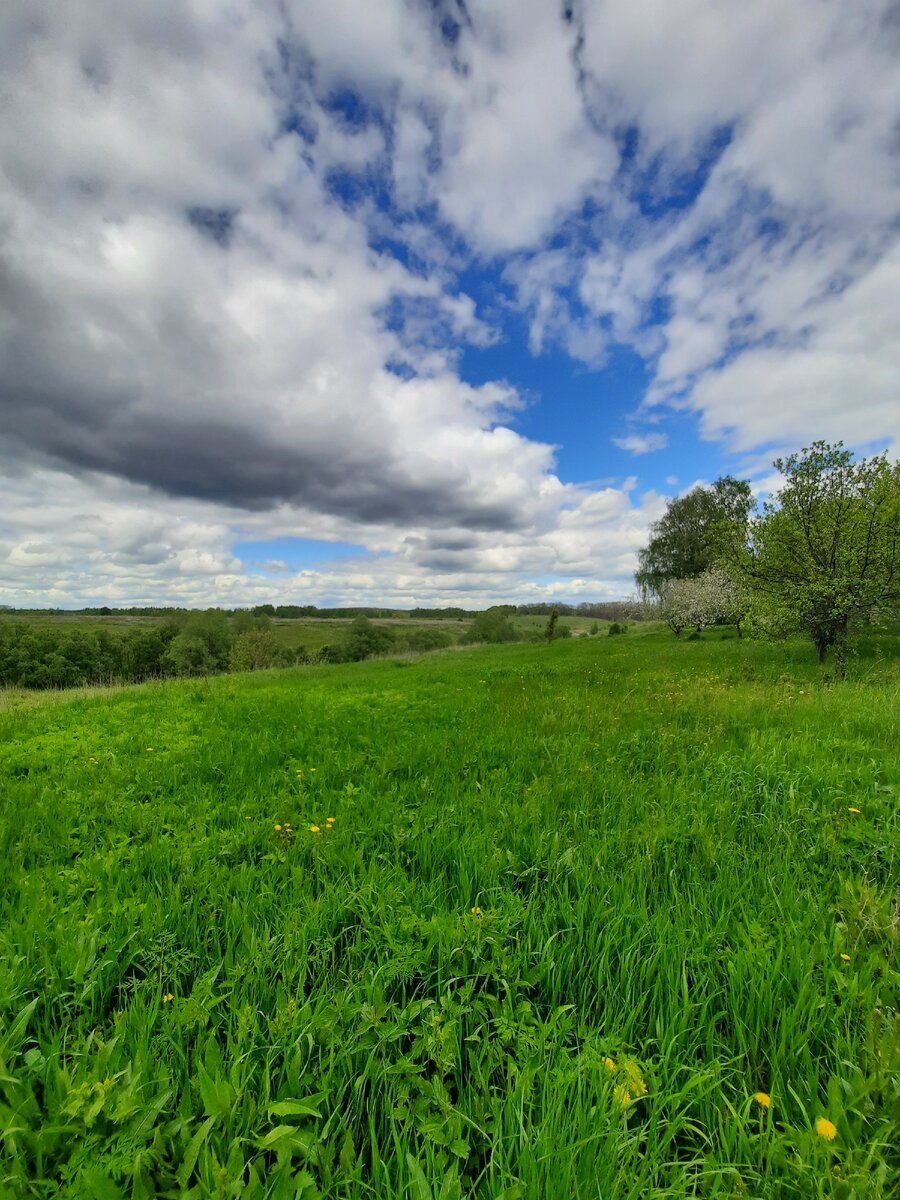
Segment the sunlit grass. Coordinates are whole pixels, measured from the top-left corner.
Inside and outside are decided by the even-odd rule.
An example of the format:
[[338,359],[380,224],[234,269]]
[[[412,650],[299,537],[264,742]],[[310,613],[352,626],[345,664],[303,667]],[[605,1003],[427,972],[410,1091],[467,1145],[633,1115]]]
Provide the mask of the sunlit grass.
[[0,720],[0,1195],[445,1198],[892,1197],[899,1191],[900,1031],[898,1020],[898,672],[895,642],[866,644],[847,684],[825,687],[804,644],[770,647],[719,639],[677,644],[663,633],[467,651],[424,658],[159,684],[6,709]]

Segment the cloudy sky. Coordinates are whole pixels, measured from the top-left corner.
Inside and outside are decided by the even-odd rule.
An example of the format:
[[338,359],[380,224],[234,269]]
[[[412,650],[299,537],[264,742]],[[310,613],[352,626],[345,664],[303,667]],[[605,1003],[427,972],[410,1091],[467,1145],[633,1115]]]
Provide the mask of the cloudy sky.
[[774,454],[824,436],[863,451],[897,446],[900,423],[900,205],[900,6],[892,0],[227,0],[5,0],[0,26],[0,604],[303,602],[479,605],[503,600],[588,599],[629,594],[637,550],[668,496],[729,470],[766,485]]

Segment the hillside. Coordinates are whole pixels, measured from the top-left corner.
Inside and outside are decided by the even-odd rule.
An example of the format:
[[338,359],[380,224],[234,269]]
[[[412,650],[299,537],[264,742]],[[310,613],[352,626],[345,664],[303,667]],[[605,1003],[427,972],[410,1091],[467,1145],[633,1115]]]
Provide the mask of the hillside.
[[896,640],[863,642],[847,683],[826,687],[806,643],[767,646],[711,636],[680,644],[661,631],[332,667],[312,667],[8,702],[0,723],[0,1123],[0,1195],[481,1198],[890,1197],[899,1190],[900,1047],[897,897],[900,674]]

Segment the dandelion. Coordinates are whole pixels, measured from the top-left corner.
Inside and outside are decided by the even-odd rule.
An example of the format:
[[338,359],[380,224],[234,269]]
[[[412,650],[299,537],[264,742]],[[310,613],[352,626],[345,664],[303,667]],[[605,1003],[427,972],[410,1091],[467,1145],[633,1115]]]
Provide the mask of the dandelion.
[[274,824],[274,830],[278,832],[281,832],[283,828],[281,824]]
[[769,1109],[771,1105],[771,1098],[769,1094],[760,1091],[755,1093],[753,1098],[760,1107],[764,1109]]
[[309,831],[314,834],[319,834],[321,831],[319,826],[315,824],[311,824],[309,827]]
[[848,812],[852,814],[861,814],[861,809],[857,807],[852,807],[848,807]]
[[167,992],[162,998],[163,1005],[171,1002],[175,999],[171,992]]
[[335,821],[335,817],[331,816],[330,816],[326,818],[326,821],[329,826],[333,825]]
[[846,953],[840,953],[840,959],[844,962],[851,962],[851,956]]
[[314,768],[309,768],[310,772],[314,773],[318,769]]
[[637,1099],[647,1094],[647,1088],[637,1063],[630,1059],[626,1059],[623,1065],[628,1082],[628,1091]]
[[471,914],[477,917],[482,915],[482,908],[476,905],[470,909]]
[[146,748],[146,752],[149,753],[153,753],[155,749],[151,746],[147,746]]
[[815,1122],[815,1131],[817,1135],[825,1141],[832,1142],[835,1138],[837,1134],[837,1129],[834,1123],[823,1117],[818,1117]]

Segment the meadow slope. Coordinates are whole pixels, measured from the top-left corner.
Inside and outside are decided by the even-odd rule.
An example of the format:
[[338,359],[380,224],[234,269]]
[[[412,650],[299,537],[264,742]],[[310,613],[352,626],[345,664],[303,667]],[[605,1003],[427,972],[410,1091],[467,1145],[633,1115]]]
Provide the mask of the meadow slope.
[[806,644],[769,646],[719,639],[678,643],[662,633],[452,652],[434,657],[183,681],[5,707],[0,726],[0,1195],[16,1197],[323,1197],[510,1200],[645,1200],[666,1197],[892,1197],[900,1194],[900,1023],[898,1019],[899,672],[896,641],[865,644],[846,684],[825,687]]

